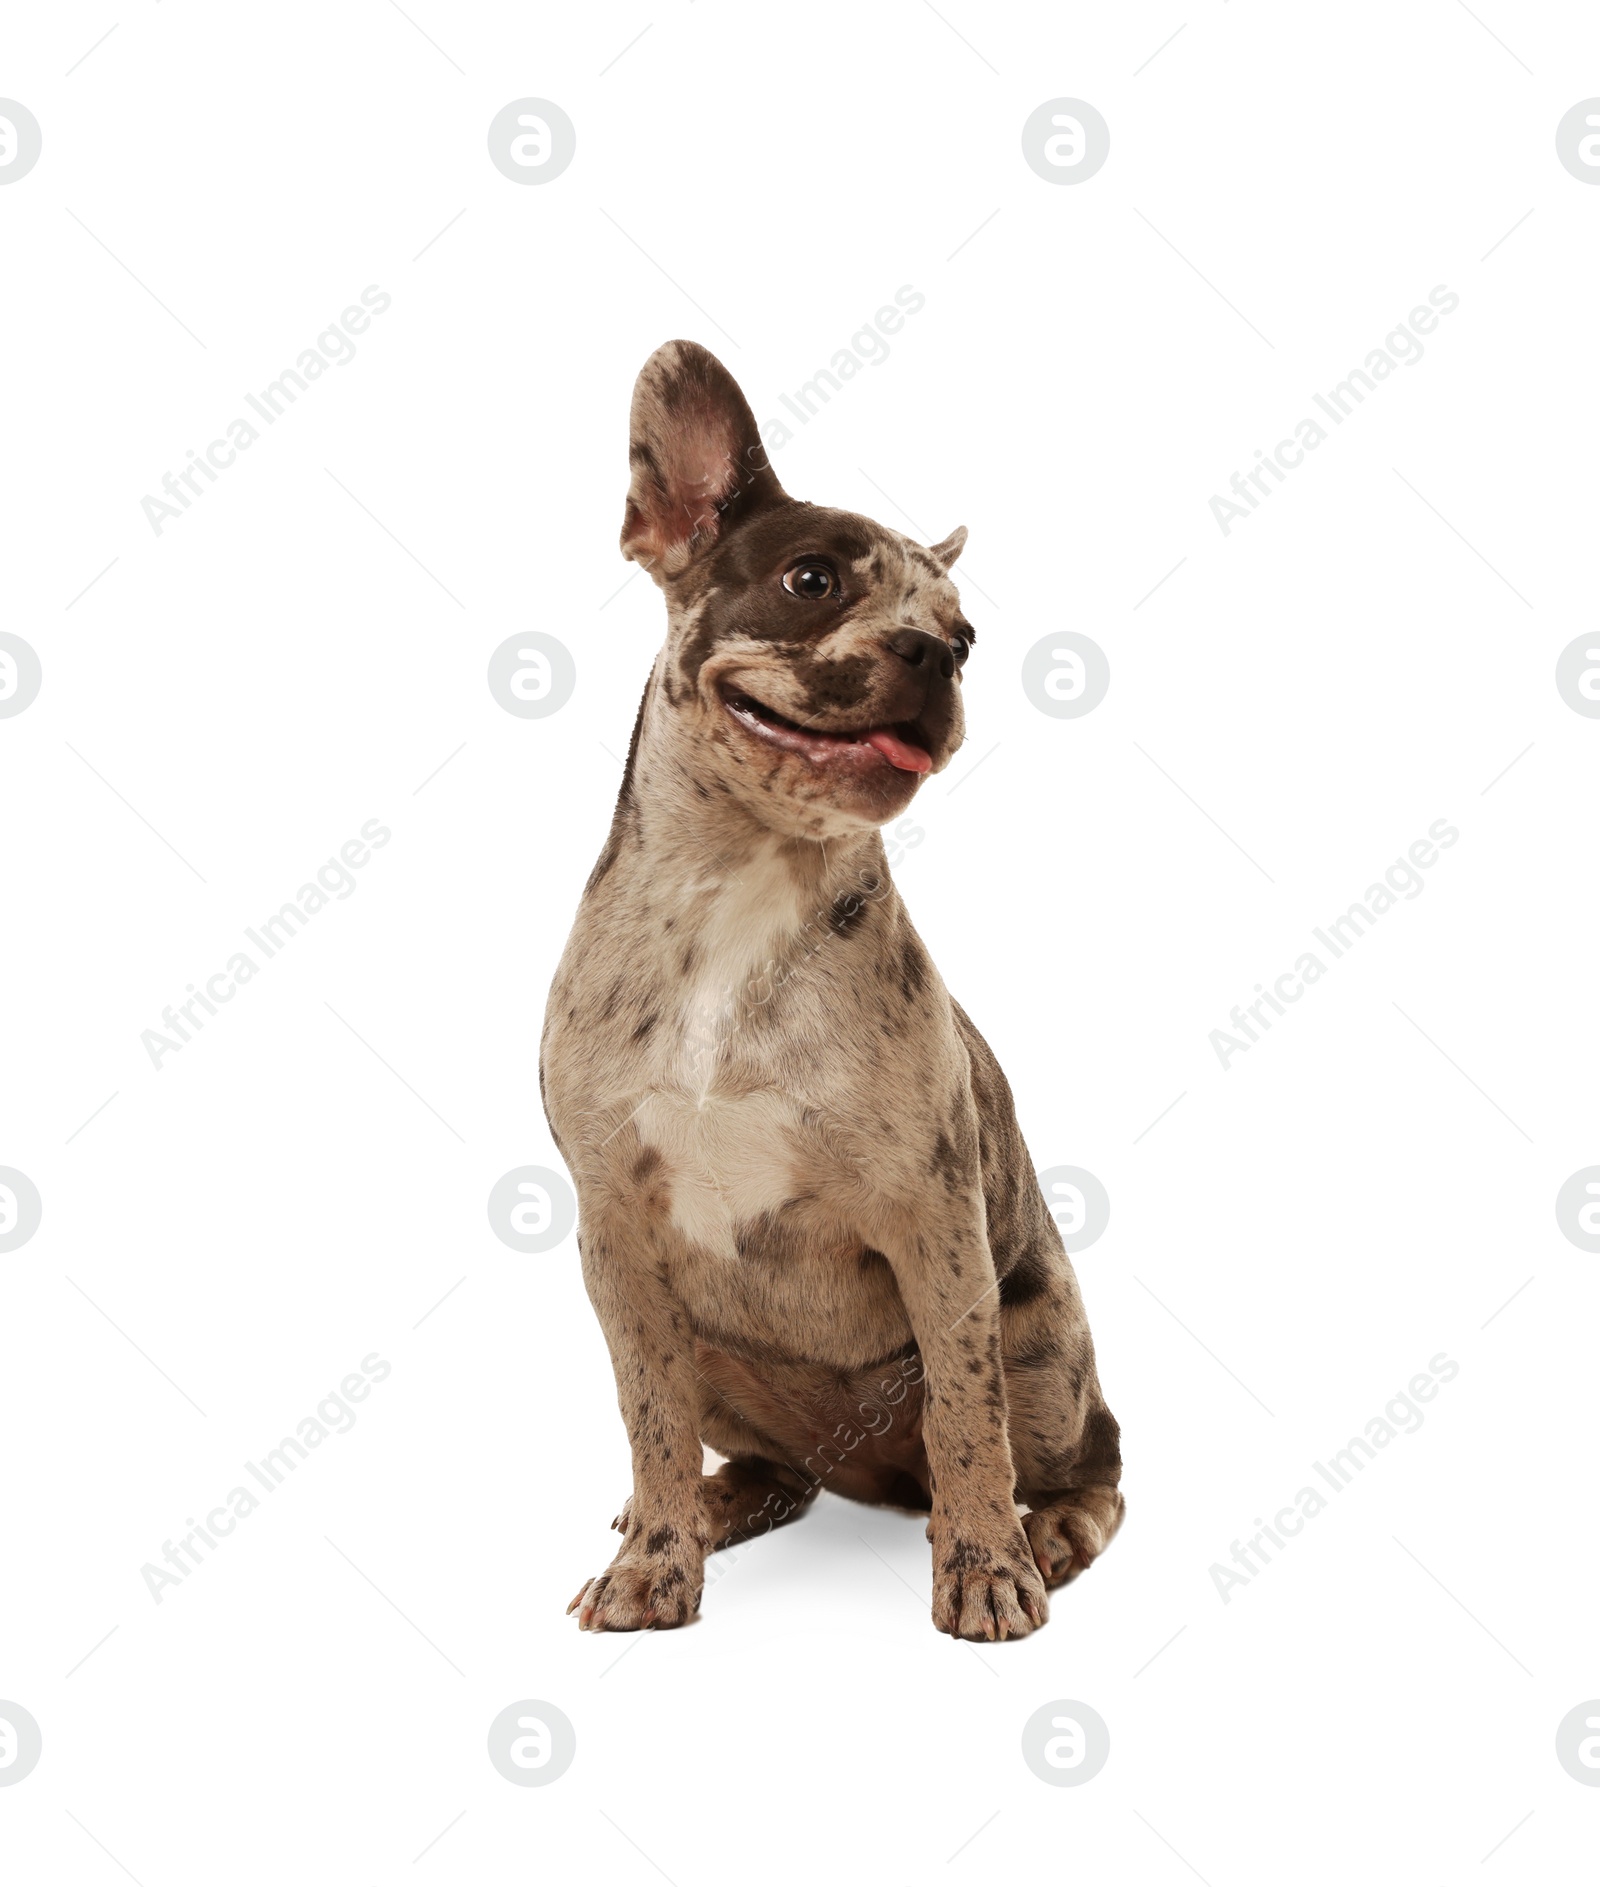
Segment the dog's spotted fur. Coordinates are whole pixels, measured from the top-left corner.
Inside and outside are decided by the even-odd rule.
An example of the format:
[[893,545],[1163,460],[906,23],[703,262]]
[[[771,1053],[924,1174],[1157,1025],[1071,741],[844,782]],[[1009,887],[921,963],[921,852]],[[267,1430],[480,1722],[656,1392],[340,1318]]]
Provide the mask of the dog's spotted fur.
[[[670,628],[642,700],[615,815],[551,990],[540,1069],[549,1121],[578,1188],[583,1274],[611,1350],[635,1471],[617,1558],[573,1600],[587,1629],[679,1625],[697,1611],[705,1551],[795,1518],[821,1486],[853,1498],[929,1510],[935,1625],[969,1639],[1023,1635],[1048,1617],[1047,1590],[1088,1566],[1121,1522],[1119,1429],[1103,1403],[1077,1282],[1036,1181],[1000,1065],[938,975],[891,882],[878,828],[908,806],[920,776],[873,753],[825,763],[762,741],[727,706],[730,690],[804,730],[902,729],[940,771],[963,740],[958,638],[973,637],[949,574],[966,532],[928,549],[861,516],[791,501],[773,476],[744,397],[717,361],[697,345],[676,341],[651,356],[635,390],[623,546],[663,587]],[[782,580],[803,559],[825,559],[838,586],[824,601],[796,596]],[[728,1458],[713,1476],[702,1473],[702,1442]]]

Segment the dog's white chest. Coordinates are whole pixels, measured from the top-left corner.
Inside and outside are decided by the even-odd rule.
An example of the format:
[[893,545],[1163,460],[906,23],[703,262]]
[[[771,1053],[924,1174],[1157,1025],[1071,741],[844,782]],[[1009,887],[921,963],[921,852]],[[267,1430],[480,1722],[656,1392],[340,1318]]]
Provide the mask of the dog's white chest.
[[783,1206],[796,1193],[799,1115],[792,1099],[772,1089],[734,1095],[712,1092],[699,1098],[681,1090],[658,1090],[650,1095],[634,1120],[642,1143],[661,1155],[670,1192],[670,1217],[674,1227],[695,1244],[730,1259],[737,1256],[736,1227]]
[[797,1100],[775,1087],[752,1087],[745,1031],[771,992],[775,970],[790,956],[802,918],[794,875],[774,849],[707,883],[695,935],[695,955],[674,1016],[675,1036],[653,1089],[634,1121],[643,1143],[661,1155],[668,1173],[673,1225],[696,1244],[730,1258],[737,1256],[736,1227],[784,1205],[802,1187],[797,1177],[804,1138]]
[[734,873],[711,880],[706,886],[694,947],[695,955],[677,1020],[678,1044],[672,1073],[674,1081],[686,1093],[703,1100],[712,1094],[730,1044],[771,991],[774,968],[791,953],[802,916],[793,875],[775,851],[758,854]]

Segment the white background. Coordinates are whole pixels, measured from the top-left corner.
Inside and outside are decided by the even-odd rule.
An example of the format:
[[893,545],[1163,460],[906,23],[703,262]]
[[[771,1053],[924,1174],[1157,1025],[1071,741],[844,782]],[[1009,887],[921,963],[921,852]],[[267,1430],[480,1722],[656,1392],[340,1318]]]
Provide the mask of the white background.
[[[7,1002],[0,1158],[39,1186],[42,1229],[0,1262],[1,1692],[40,1720],[44,1760],[0,1801],[6,1876],[18,1882],[456,1882],[868,1878],[1455,1882],[1576,1878],[1600,1807],[1555,1761],[1557,1721],[1600,1690],[1593,1507],[1595,1259],[1561,1236],[1554,1194],[1600,1154],[1593,1075],[1596,723],[1557,695],[1556,655],[1593,625],[1596,228],[1600,199],[1556,161],[1556,121],[1600,86],[1600,18],[1575,5],[1125,6],[501,7],[110,2],[14,11],[0,81],[42,123],[42,160],[0,198],[6,404],[2,626],[39,651],[44,689],[1,733]],[[537,1104],[536,1047],[546,986],[605,826],[662,606],[617,554],[631,379],[654,345],[686,334],[720,353],[764,419],[907,283],[927,306],[777,457],[788,489],[934,538],[968,524],[969,748],[923,792],[900,885],[944,975],[1006,1064],[1036,1164],[1085,1166],[1110,1192],[1111,1228],[1077,1263],[1127,1459],[1125,1531],[1031,1640],[979,1651],[933,1634],[922,1523],[834,1500],[720,1569],[693,1629],[641,1638],[580,1635],[564,1604],[611,1555],[628,1451],[573,1247],[519,1256],[493,1236],[484,1202],[508,1168],[557,1162]],[[139,1571],[374,1350],[393,1371],[338,1434],[159,1607]],[[139,1038],[371,818],[394,832],[357,881],[158,1073]],[[1440,1351],[1460,1375],[1287,1552],[1224,1605],[1208,1572]],[[1462,835],[1400,906],[1225,1072],[1206,1039],[1441,817]],[[1258,511],[1224,538],[1207,506],[1442,283],[1461,306]],[[373,283],[393,307],[159,538],[139,508]],[[552,1787],[513,1789],[486,1760],[489,1720],[525,1697],[556,1703],[577,1726],[577,1761]],[[546,187],[517,187],[487,160],[489,119],[526,95],[555,99],[577,125],[577,160]],[[1022,1723],[1053,1699],[1088,1702],[1110,1725],[1111,1760],[1084,1788],[1047,1788],[1022,1763]],[[1066,627],[1107,651],[1111,693],[1083,720],[1047,719],[1021,692],[1022,655]],[[579,685],[558,715],[513,719],[485,686],[489,653],[528,628],[567,643]],[[1112,128],[1103,171],[1055,188],[1022,161],[1023,120],[1062,94],[1092,101]]]

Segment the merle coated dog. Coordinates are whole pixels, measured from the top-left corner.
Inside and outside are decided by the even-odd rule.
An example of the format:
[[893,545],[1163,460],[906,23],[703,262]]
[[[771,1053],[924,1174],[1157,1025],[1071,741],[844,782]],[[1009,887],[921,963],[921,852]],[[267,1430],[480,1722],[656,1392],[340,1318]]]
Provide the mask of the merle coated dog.
[[[613,1359],[635,1476],[616,1557],[572,1602],[587,1630],[678,1626],[697,1613],[706,1553],[796,1517],[820,1489],[929,1513],[935,1626],[965,1639],[1020,1637],[1047,1620],[1047,1590],[1082,1572],[1107,1545],[1123,1517],[1118,1427],[1103,1401],[1076,1277],[1036,1179],[998,1061],[943,983],[890,880],[880,827],[905,812],[924,777],[945,767],[963,740],[962,687],[975,636],[951,577],[966,531],[927,547],[860,515],[790,499],[773,474],[745,397],[712,354],[680,340],[647,361],[634,390],[623,553],[649,570],[667,600],[668,634],[645,689],[612,828],[585,890],[549,999],[540,1065],[548,1119],[578,1189],[583,1273]],[[725,1459],[705,1474],[703,1442]]]

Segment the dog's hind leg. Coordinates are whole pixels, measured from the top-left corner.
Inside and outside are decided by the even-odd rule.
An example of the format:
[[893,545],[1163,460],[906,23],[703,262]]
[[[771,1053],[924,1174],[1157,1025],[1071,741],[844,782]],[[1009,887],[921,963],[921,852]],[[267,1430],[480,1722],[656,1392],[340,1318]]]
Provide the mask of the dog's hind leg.
[[1066,1583],[1087,1568],[1112,1540],[1124,1516],[1119,1429],[1102,1398],[1087,1330],[1073,1315],[1077,1296],[1047,1288],[1035,1300],[1002,1314],[1009,1434],[1017,1478],[1016,1495],[1030,1507],[1021,1522],[1041,1573],[1050,1587]]
[[[696,1365],[700,1386],[700,1431],[704,1442],[726,1458],[714,1474],[704,1477],[701,1486],[710,1550],[757,1537],[798,1517],[815,1498],[821,1480],[803,1467],[804,1451],[790,1446],[790,1438],[771,1434],[729,1398],[737,1390],[739,1376],[727,1377],[728,1360],[714,1356],[703,1344],[697,1348]],[[782,1414],[780,1405],[774,1404],[771,1413]]]
[[1031,1509],[1021,1521],[1035,1562],[1047,1585],[1061,1585],[1085,1569],[1109,1543],[1123,1519],[1119,1430],[1100,1393],[1089,1327],[1073,1270],[1020,1133],[1008,1084],[994,1056],[959,1006],[955,1013],[970,1055],[973,1088],[983,1127],[983,1178],[987,1231],[999,1276],[1000,1334],[1009,1444],[1015,1473],[1015,1497]]
[[724,1461],[713,1474],[704,1478],[701,1489],[711,1550],[754,1538],[797,1518],[814,1499],[818,1487],[797,1470],[765,1458],[737,1458]]
[[[727,1459],[713,1473],[703,1476],[700,1487],[707,1550],[713,1552],[731,1545],[756,1538],[799,1517],[815,1498],[819,1485],[794,1468],[768,1458],[753,1455]],[[631,1496],[612,1525],[627,1535],[631,1513]]]

